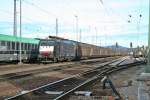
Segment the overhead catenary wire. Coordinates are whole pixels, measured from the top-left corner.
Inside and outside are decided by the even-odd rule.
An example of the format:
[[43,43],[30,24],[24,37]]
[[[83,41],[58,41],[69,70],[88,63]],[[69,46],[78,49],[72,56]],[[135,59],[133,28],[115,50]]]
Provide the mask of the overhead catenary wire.
[[25,3],[31,6],[36,8],[42,12],[46,14],[47,14],[47,16],[56,18],[55,19],[56,21],[56,19],[60,21],[56,23],[59,24],[57,26],[59,26],[59,30],[58,31],[56,25],[54,27],[56,28],[54,29],[61,33],[62,30],[63,32],[63,26],[68,24],[68,26],[73,25],[69,22],[67,21],[69,20],[64,19],[63,16],[59,16],[53,13],[52,12],[45,9],[41,7],[36,3],[34,3],[30,1],[26,1],[28,0],[24,1]]
[[138,14],[137,27],[137,36],[138,34],[137,39],[138,42],[137,41],[139,47],[140,43],[139,45],[140,41],[141,43],[140,39],[140,35],[141,23],[142,13],[142,9],[141,11],[142,7],[142,2],[143,1],[139,0],[139,8],[138,6],[139,10],[138,8],[139,13]]
[[[109,13],[107,9],[105,8],[103,0],[98,0],[98,4],[103,7],[106,12],[107,13],[104,13],[105,18],[106,17],[109,17]],[[107,33],[105,33],[105,47],[107,44]],[[106,28],[105,24],[103,28],[104,30],[104,32]]]
[[110,15],[110,13],[114,15],[120,16],[122,22],[122,18],[123,20],[126,24],[126,19],[127,21],[126,16],[124,16],[119,13],[115,12],[111,6],[107,6],[106,8],[106,3],[102,0],[97,0],[101,3],[98,4],[102,5],[102,6],[106,12],[107,16],[110,17],[112,17],[108,15]]
[[53,17],[56,19],[60,19],[62,20],[60,21],[65,23],[69,21],[67,20],[66,20],[62,17],[64,16],[59,16],[50,11],[45,9],[41,7],[37,4],[34,3],[30,1],[24,0],[25,3],[30,5],[31,6],[32,6],[38,9],[42,12],[46,14],[48,15],[46,16]]
[[[44,26],[47,26],[47,27],[50,26],[50,24],[42,23],[42,22],[38,22],[32,19],[32,18],[22,15],[22,20],[26,20],[26,21],[24,21],[24,23],[22,23],[24,27],[23,27],[23,30],[25,27],[28,27],[26,25],[29,25],[33,23],[38,25],[38,26],[41,26],[44,25]],[[2,9],[0,9],[0,12],[2,12],[2,13],[6,13],[7,15],[9,15],[10,18],[11,18],[11,20],[14,18],[10,17],[14,13],[11,12],[6,10],[2,10]],[[9,24],[9,27],[12,27],[13,22],[12,21],[9,22],[8,21],[3,21],[3,23],[12,23],[12,24]],[[3,27],[0,27],[0,28],[9,28],[5,26],[5,27],[3,26]],[[41,29],[37,28],[38,31]],[[34,26],[37,27],[37,26]],[[11,26],[10,26],[11,25]],[[27,28],[26,28],[27,29]],[[35,29],[35,28],[34,29]]]
[[[29,17],[23,15],[22,18],[23,19],[28,20],[26,21],[33,22],[34,20],[34,24],[38,24],[40,27],[40,24],[46,26],[50,26],[50,24],[42,23],[43,22],[38,22]],[[8,14],[10,18],[10,15],[12,15],[12,12],[6,10],[0,9],[0,13],[1,12]],[[120,27],[120,25],[124,26],[128,24],[127,23],[125,24],[115,25],[111,24],[114,26],[118,26],[118,28],[112,30],[114,31],[120,29],[119,25]],[[137,29],[137,27],[132,27],[128,30],[133,30]],[[140,25],[140,29],[141,27],[145,27],[146,29],[147,25]],[[23,24],[27,24],[29,22],[24,22],[26,23],[21,23]],[[106,23],[112,23],[110,22],[103,22]],[[12,23],[14,22],[10,22],[8,23]],[[37,28],[37,30],[41,30],[39,29]],[[4,24],[6,22],[5,20]],[[11,18],[12,18],[12,17],[11,16]]]
[[0,9],[0,12],[10,15],[11,14],[12,15],[14,13],[6,10]]
[[[142,17],[141,13],[143,12],[141,10],[142,9],[142,0],[138,0],[139,2],[140,7],[138,7],[138,10],[140,14],[138,14],[138,18],[136,18],[137,25],[135,25],[135,28],[132,28],[132,29],[137,30],[137,44],[139,45],[139,42],[140,40],[139,39],[140,36],[139,36],[139,32],[140,32],[140,23],[141,23],[141,17]],[[122,16],[120,13],[117,13],[113,10],[113,8],[112,8],[110,6],[109,7],[106,7],[105,2],[103,2],[103,0],[98,0],[100,3],[99,4],[103,6],[105,11],[106,11],[107,15],[109,15],[110,11],[113,14],[118,16],[120,16],[121,20],[123,19],[124,22],[127,23],[125,22],[127,19],[126,19],[126,16]],[[126,25],[127,24],[121,25],[123,30],[124,28],[123,26],[128,26]],[[140,16],[140,17],[139,17]],[[138,18],[139,18],[139,19]],[[130,28],[131,29],[131,28]]]
[[143,26],[146,26],[144,25],[141,26],[142,15],[142,0],[137,0],[140,1],[136,3],[138,3],[138,5],[134,12],[136,13],[134,14],[129,14],[130,19],[129,22],[130,23],[135,24],[136,36],[136,41],[137,47],[139,47],[141,42],[142,42],[140,38],[140,30],[142,26],[143,29]]
[[51,12],[46,10],[41,7],[30,1],[30,2],[26,0],[22,1],[24,2],[36,8],[37,8],[43,12],[49,15],[50,17],[50,15],[54,17],[58,17],[56,15]]
[[[5,14],[6,14],[4,17],[4,18],[5,19],[1,18],[0,22],[1,21],[2,22],[10,22],[14,23],[12,21],[13,17],[13,15],[12,17],[13,12],[10,12],[6,10],[0,9],[0,13]],[[2,14],[1,16],[2,18],[3,17]]]
[[[33,1],[28,0],[28,1],[27,0],[24,0],[23,2],[26,2],[27,1],[27,2],[29,1],[30,2],[32,3],[33,2],[34,5],[38,6],[38,7],[34,7],[41,11],[41,12],[46,13],[48,15],[48,18],[49,16],[52,16],[52,17],[57,17],[57,15],[54,14],[54,12],[51,11],[51,9],[49,10],[49,9],[46,9],[46,7],[42,8],[42,10],[41,9],[42,6],[40,5],[40,1],[39,4],[37,2],[33,2]],[[112,13],[112,11],[109,10],[108,8],[110,8],[109,6],[108,8],[106,7],[107,4],[105,5],[105,1],[103,0],[103,1],[101,0],[100,1],[102,1],[102,3],[101,4],[103,4],[106,8],[108,12],[109,15],[108,17],[110,16],[110,12]],[[29,19],[25,17],[29,17],[28,15],[24,15],[24,16],[22,16],[24,20],[25,19],[26,20],[32,21],[32,22],[35,21],[35,22],[38,22],[38,20],[37,21],[33,19]],[[40,14],[36,16],[43,16],[43,14]],[[74,8],[78,10],[78,8],[75,7],[74,5],[73,8]],[[117,26],[115,23],[115,20],[114,23],[111,24],[114,24],[114,26]],[[117,28],[114,29],[113,30],[117,30]],[[47,27],[49,23],[47,23]],[[118,25],[118,29],[119,29],[119,25]],[[31,6],[34,6],[31,4]],[[40,28],[39,30],[41,30]],[[27,4],[30,5],[30,4]],[[74,11],[77,12],[77,11]],[[54,22],[55,22],[55,19]],[[61,22],[59,23],[60,24]],[[79,10],[81,10],[79,9]],[[43,11],[43,10],[45,10]],[[62,21],[60,20],[60,21]],[[83,21],[81,20],[81,21]],[[45,23],[43,22],[43,23]],[[23,23],[23,24],[25,24]],[[122,25],[122,26],[124,26]],[[104,1],[104,2],[103,1]],[[108,1],[109,2],[109,1]],[[72,4],[71,5],[72,5]],[[68,7],[68,6],[67,6]],[[39,7],[40,7],[40,8]],[[115,10],[115,9],[114,9]],[[61,17],[61,16],[60,16]],[[42,20],[42,19],[41,19]],[[111,22],[110,22],[111,23]],[[63,23],[64,24],[64,23]],[[106,24],[107,25],[107,24]],[[95,26],[95,25],[94,25]],[[52,26],[53,27],[53,26]],[[98,26],[97,26],[98,27]],[[109,28],[109,27],[108,27]],[[84,30],[83,30],[84,31]]]

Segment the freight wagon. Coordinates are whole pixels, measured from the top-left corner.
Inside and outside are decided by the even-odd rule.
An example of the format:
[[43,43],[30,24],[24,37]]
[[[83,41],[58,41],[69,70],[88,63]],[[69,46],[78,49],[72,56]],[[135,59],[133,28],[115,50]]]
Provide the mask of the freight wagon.
[[109,48],[106,48],[93,45],[84,43],[78,43],[79,47],[80,47],[78,51],[80,51],[80,55],[81,57],[79,58],[83,59],[96,58],[101,57],[105,57],[114,56],[114,54],[115,52]]

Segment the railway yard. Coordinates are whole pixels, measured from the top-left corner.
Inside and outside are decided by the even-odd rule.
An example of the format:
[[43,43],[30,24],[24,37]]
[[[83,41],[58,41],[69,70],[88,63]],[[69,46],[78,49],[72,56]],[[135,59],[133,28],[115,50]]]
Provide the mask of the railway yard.
[[[100,82],[103,78],[103,77],[108,75],[109,77],[112,81],[117,90],[120,93],[121,97],[127,97],[131,98],[129,94],[124,93],[124,89],[122,88],[128,87],[128,85],[133,83],[132,77],[134,79],[136,75],[137,74],[142,70],[141,63],[142,65],[145,63],[143,58],[120,57],[119,56],[117,57],[113,57],[101,58],[85,60],[69,62],[54,63],[44,64],[28,64],[18,65],[12,64],[4,65],[0,65],[0,99],[13,100],[43,100],[56,99],[54,100],[62,99],[67,100],[65,99],[72,100],[98,100],[99,98],[103,99],[108,97],[111,98],[116,97],[111,89],[111,88],[106,89],[102,89],[102,83]],[[135,71],[134,75],[132,75],[134,70]],[[89,96],[84,96],[86,95],[91,95]],[[132,99],[130,100],[134,100],[136,99]],[[124,71],[119,71],[122,70]]]
[[150,100],[150,16],[150,0],[1,0],[0,3],[0,100]]

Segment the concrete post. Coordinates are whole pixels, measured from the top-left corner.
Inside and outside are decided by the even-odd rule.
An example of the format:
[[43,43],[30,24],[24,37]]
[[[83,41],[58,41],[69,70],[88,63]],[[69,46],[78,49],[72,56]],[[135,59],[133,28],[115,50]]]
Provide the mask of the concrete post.
[[[150,73],[150,5],[149,6],[149,25],[148,29],[149,27],[148,38],[148,56],[147,60],[148,62],[146,67],[145,68],[145,73]],[[150,4],[150,0],[149,3]]]
[[58,18],[56,18],[56,36],[58,36]]
[[22,36],[22,1],[20,0],[20,37],[19,46],[20,44],[19,48],[20,46],[19,51],[20,55],[19,56],[19,64],[22,64],[22,38],[21,40]]
[[16,0],[14,0],[14,20],[13,31],[13,35],[16,36],[17,36],[17,17],[16,4]]

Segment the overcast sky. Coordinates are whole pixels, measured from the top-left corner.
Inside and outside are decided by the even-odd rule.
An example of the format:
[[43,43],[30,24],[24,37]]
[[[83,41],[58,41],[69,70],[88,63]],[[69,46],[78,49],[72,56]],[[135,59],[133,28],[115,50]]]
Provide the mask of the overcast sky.
[[[55,21],[57,17],[58,19],[59,32],[58,36],[70,39],[75,40],[77,39],[76,32],[76,16],[78,16],[78,27],[79,25],[78,31],[81,32],[81,41],[86,43],[90,43],[104,46],[105,45],[112,45],[118,42],[118,44],[124,46],[129,47],[129,43],[132,42],[134,47],[138,45],[147,45],[148,26],[149,8],[149,0],[103,0],[101,3],[101,0],[22,0],[22,5],[23,9],[22,14],[23,32],[23,37],[40,38],[44,38],[50,35],[55,35]],[[0,0],[0,34],[4,34],[13,35],[13,0]],[[18,22],[19,22],[19,0],[17,0],[18,10],[17,8]],[[18,32],[19,30],[19,23],[18,24]],[[142,17],[139,16],[142,15]],[[79,38],[79,33],[78,36]]]

